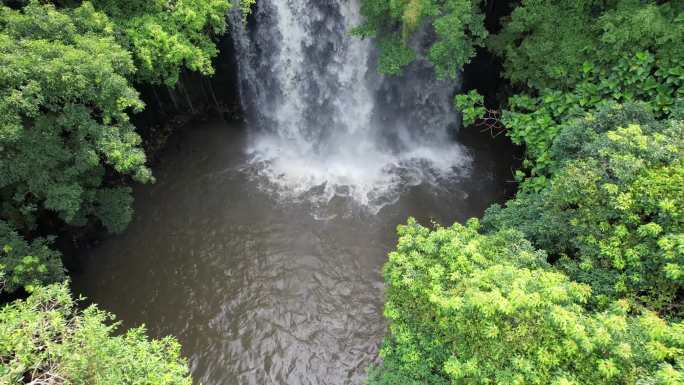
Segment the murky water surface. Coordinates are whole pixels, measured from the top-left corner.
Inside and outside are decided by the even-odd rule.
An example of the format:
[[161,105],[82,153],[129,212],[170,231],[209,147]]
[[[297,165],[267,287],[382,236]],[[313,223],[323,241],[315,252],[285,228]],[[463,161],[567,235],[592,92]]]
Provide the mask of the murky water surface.
[[195,380],[204,384],[281,384],[361,384],[368,364],[375,361],[384,329],[382,314],[383,290],[381,271],[387,252],[395,245],[395,226],[413,215],[425,224],[431,221],[445,224],[479,215],[491,202],[503,199],[505,189],[510,189],[510,153],[494,146],[485,135],[479,136],[477,146],[467,146],[473,160],[468,175],[439,187],[413,186],[396,202],[373,215],[341,199],[334,199],[325,207],[310,208],[307,203],[279,199],[259,188],[259,182],[245,166],[246,133],[239,127],[216,123],[196,125],[175,136],[155,170],[157,184],[136,188],[135,220],[124,234],[111,238],[89,252],[85,269],[73,278],[76,290],[123,320],[125,327],[146,323],[152,336],[175,335],[183,345],[183,353],[189,358]]

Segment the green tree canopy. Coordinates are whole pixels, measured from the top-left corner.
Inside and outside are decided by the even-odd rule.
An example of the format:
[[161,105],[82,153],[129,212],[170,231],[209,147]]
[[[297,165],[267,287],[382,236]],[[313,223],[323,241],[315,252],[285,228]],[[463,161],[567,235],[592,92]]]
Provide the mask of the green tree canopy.
[[502,119],[515,143],[525,145],[527,152],[525,166],[535,178],[525,186],[540,187],[548,175],[549,149],[562,124],[567,120],[594,110],[602,105],[638,101],[644,102],[661,118],[669,116],[679,99],[684,97],[684,44],[684,1],[678,0],[663,2],[632,0],[597,1],[591,0],[567,2],[523,0],[504,24],[503,30],[489,40],[488,46],[504,59],[504,74],[513,82],[524,86],[523,91],[509,98]]
[[2,308],[0,314],[0,382],[4,384],[18,384],[27,383],[88,385],[97,384],[164,385],[192,385],[187,363],[180,355],[180,346],[174,339],[169,337],[158,340],[151,340],[146,337],[144,328],[131,329],[122,334],[117,333],[117,324],[112,322],[113,316],[92,306],[82,311],[78,310],[77,303],[73,300],[66,284],[38,288],[27,300],[17,301]]
[[[119,42],[133,55],[136,68],[136,80],[147,83],[164,83],[171,86],[175,85],[182,67],[208,75],[213,73],[212,59],[218,54],[213,38],[224,33],[227,27],[226,20],[227,13],[231,6],[231,1],[223,0],[131,0],[127,1],[115,0],[93,0],[93,6],[109,15],[116,28],[121,31]],[[243,11],[247,11],[253,1],[242,0]]]
[[[411,222],[399,228],[399,241],[385,268],[387,295],[385,313],[390,325],[381,353],[384,364],[371,370],[370,384],[684,384],[684,309],[681,305],[684,290],[684,141],[684,1],[620,0],[598,1],[521,0],[503,23],[503,30],[487,39],[487,47],[503,60],[504,76],[512,82],[499,115],[484,107],[484,98],[473,91],[454,98],[467,124],[482,116],[499,117],[514,142],[526,147],[525,171],[516,172],[522,190],[503,207],[491,207],[484,218],[485,235],[479,234],[477,222],[430,230]],[[359,33],[377,37],[381,58],[381,72],[396,73],[417,55],[407,48],[417,26],[444,15],[448,2],[363,0],[366,21]],[[466,61],[457,49],[443,56],[430,56],[441,75],[456,73]],[[453,22],[447,32],[463,44],[478,44],[462,32],[479,28]],[[435,33],[435,46],[445,38]]]
[[[356,30],[359,35],[376,37],[380,54],[380,73],[395,74],[417,57],[409,43],[419,27],[428,22],[435,33],[432,43],[425,54],[435,65],[438,76],[454,76],[475,53],[475,47],[484,45],[503,60],[503,74],[513,83],[516,91],[505,102],[501,119],[513,141],[526,147],[527,153],[524,167],[533,178],[526,181],[524,188],[540,188],[548,175],[548,151],[563,122],[609,103],[645,102],[660,117],[668,117],[679,98],[684,98],[684,44],[684,1],[622,0],[599,1],[595,0],[567,1],[537,0],[521,0],[510,16],[504,18],[502,31],[488,37],[481,9],[485,2],[472,0],[435,1],[431,0],[362,0],[362,12],[366,21]],[[465,112],[464,121],[472,124],[478,115],[486,111],[477,104],[479,99],[465,95],[455,100],[457,107]]]
[[142,110],[143,104],[127,79],[135,70],[130,54],[116,42],[113,26],[104,13],[97,12],[89,2],[73,9],[59,10],[50,5],[33,1],[19,11],[0,6],[0,98],[0,192],[3,198],[2,217],[8,218],[17,228],[32,228],[35,222],[34,213],[44,208],[57,213],[66,223],[81,224],[91,214],[101,220],[112,231],[121,231],[131,218],[129,188],[103,186],[103,177],[107,169],[145,183],[152,179],[138,135],[129,120],[128,112]]
[[611,84],[616,81],[626,86],[632,82],[623,82],[619,79],[627,74],[611,72],[622,63],[636,65],[634,59],[641,53],[648,53],[653,66],[643,69],[637,67],[631,68],[634,76],[655,79],[668,76],[668,71],[677,67],[684,52],[681,42],[684,31],[681,15],[684,3],[679,0],[661,2],[637,0],[581,0],[577,1],[523,0],[505,20],[503,30],[490,38],[489,47],[504,59],[504,74],[513,82],[526,84],[537,90],[547,89],[568,90],[587,79],[587,74]]
[[629,105],[608,108],[565,125],[552,146],[553,176],[541,190],[521,192],[503,208],[495,206],[489,210],[484,222],[491,228],[517,227],[538,246],[550,252],[554,258],[561,258],[561,265],[573,279],[590,284],[601,303],[618,298],[627,297],[652,309],[668,313],[683,314],[679,302],[684,289],[684,209],[681,205],[684,199],[684,120],[657,121],[643,106]]
[[[6,286],[7,290],[34,284],[37,278],[50,282],[63,273],[53,252],[32,252],[22,255],[24,247],[17,248],[17,233],[30,238],[37,234],[38,225],[58,220],[79,227],[94,218],[111,232],[123,231],[132,218],[130,180],[145,183],[153,180],[139,136],[129,117],[145,108],[134,86],[134,82],[175,84],[182,68],[212,74],[211,60],[217,53],[213,38],[226,30],[226,14],[232,3],[224,0],[126,1],[103,0],[87,1],[53,1],[29,0],[11,7],[0,4],[0,210],[2,247],[6,245],[14,250],[0,255],[0,262],[7,270],[7,279],[15,283]],[[20,259],[37,259],[36,266],[50,271],[23,277],[16,274]],[[247,13],[254,0],[240,0],[241,11]],[[37,244],[42,251],[47,242],[38,239]]]
[[573,282],[565,275],[547,265],[544,253],[536,250],[516,231],[505,230],[489,235],[478,234],[478,221],[472,220],[465,226],[456,224],[448,228],[427,229],[411,221],[398,229],[399,241],[385,268],[386,294],[385,316],[389,319],[389,331],[381,351],[383,365],[371,370],[370,383],[374,385],[415,384],[597,384],[630,384],[641,383],[674,385],[684,381],[684,323],[670,325],[649,311],[630,317],[628,303],[620,302],[599,313],[586,312],[584,305],[592,292],[589,286]]

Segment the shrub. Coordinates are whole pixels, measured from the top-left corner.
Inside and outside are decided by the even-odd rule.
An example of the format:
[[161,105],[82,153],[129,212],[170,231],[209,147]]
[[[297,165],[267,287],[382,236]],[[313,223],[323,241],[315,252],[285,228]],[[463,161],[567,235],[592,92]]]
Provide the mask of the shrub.
[[[489,229],[502,229],[514,226],[523,232],[535,245],[548,251],[574,280],[590,284],[597,296],[595,303],[604,304],[623,297],[645,304],[652,309],[675,315],[682,313],[678,303],[684,287],[684,209],[680,204],[684,198],[684,122],[674,119],[658,123],[648,116],[626,113],[624,107],[618,107],[595,116],[591,116],[567,126],[556,140],[552,151],[559,159],[552,159],[556,169],[548,184],[538,192],[521,192],[503,208],[496,206],[489,209],[484,221]],[[623,119],[632,115],[634,123]]]
[[64,270],[59,253],[50,248],[48,240],[39,238],[29,242],[25,240],[11,228],[9,224],[0,220],[0,292],[13,292],[22,287],[30,293],[36,286],[45,283],[54,283],[64,279]]
[[91,305],[83,311],[78,310],[66,284],[38,288],[26,301],[17,301],[0,309],[0,383],[7,384],[73,384],[190,385],[191,381],[187,364],[180,356],[180,345],[170,337],[159,340],[151,340],[146,337],[144,328],[132,329],[121,335],[114,335],[118,325],[110,323],[113,317]]
[[389,321],[389,331],[381,351],[384,364],[371,370],[369,380],[372,385],[407,384],[675,384],[684,380],[684,324],[668,324],[653,313],[645,312],[637,317],[630,317],[627,302],[618,302],[602,313],[589,313],[583,308],[591,293],[589,286],[571,281],[566,275],[551,268],[545,261],[545,253],[535,250],[517,231],[505,230],[489,235],[478,234],[478,221],[472,220],[465,226],[456,224],[449,228],[427,229],[410,220],[408,225],[399,227],[399,242],[384,270],[387,287],[385,314]]

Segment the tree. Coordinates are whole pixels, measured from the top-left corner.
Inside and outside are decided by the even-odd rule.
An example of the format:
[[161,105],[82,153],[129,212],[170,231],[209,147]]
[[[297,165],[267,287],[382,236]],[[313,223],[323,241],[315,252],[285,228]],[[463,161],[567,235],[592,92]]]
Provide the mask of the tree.
[[654,384],[677,384],[684,380],[684,323],[668,324],[649,311],[630,317],[627,302],[617,302],[601,313],[586,312],[584,305],[591,293],[590,287],[573,281],[547,264],[544,253],[536,250],[516,230],[505,230],[488,235],[480,235],[478,220],[470,220],[466,226],[456,224],[448,228],[426,229],[410,219],[408,225],[398,227],[399,241],[385,268],[386,294],[385,316],[389,319],[389,331],[381,351],[384,364],[371,370],[369,384],[623,384],[645,383]]
[[60,255],[49,247],[49,240],[39,238],[29,242],[25,240],[6,222],[0,220],[0,292],[13,292],[20,288],[31,291],[43,283],[52,283],[60,281],[65,278]]
[[503,208],[496,206],[489,209],[485,218],[486,227],[493,229],[517,227],[537,246],[550,252],[554,260],[560,259],[559,265],[574,279],[591,285],[596,295],[595,302],[602,304],[624,297],[670,315],[683,314],[678,302],[684,289],[684,209],[678,204],[684,200],[684,120],[657,121],[645,106],[629,105],[608,108],[563,126],[550,151],[553,175],[540,191],[521,192]]
[[0,92],[0,193],[4,201],[0,217],[6,218],[19,230],[33,229],[37,214],[44,210],[54,211],[66,223],[83,224],[90,215],[96,217],[111,231],[123,231],[131,217],[129,188],[103,185],[105,172],[130,176],[139,182],[150,182],[152,178],[138,135],[130,122],[128,112],[143,109],[143,104],[127,79],[135,70],[130,54],[116,42],[113,26],[104,14],[97,12],[89,2],[72,9],[58,10],[52,5],[33,1],[19,11],[0,6],[0,83],[4,84]]
[[[432,0],[362,0],[363,23],[356,31],[358,35],[375,37],[380,54],[380,73],[394,75],[417,57],[410,40],[424,25],[429,24],[434,35],[425,55],[433,62],[438,76],[455,76],[475,53],[475,47],[484,46],[503,59],[503,73],[515,87],[515,91],[502,106],[501,120],[514,143],[526,146],[525,173],[519,172],[519,180],[524,181],[523,188],[541,188],[549,174],[547,167],[549,148],[564,121],[611,103],[645,102],[661,119],[669,116],[677,100],[684,97],[684,44],[684,1],[622,0],[601,1],[593,0],[562,2],[547,0],[521,0],[510,16],[504,18],[502,30],[489,38],[481,9],[484,2],[473,0],[436,1]],[[470,95],[461,95],[454,100],[458,108],[465,109],[465,123],[473,123],[478,114],[484,114],[487,110],[477,105],[478,99]]]
[[630,0],[600,1],[591,0],[568,2],[524,0],[513,12],[500,33],[489,40],[488,47],[504,59],[504,75],[514,83],[523,87],[522,91],[508,98],[502,118],[513,141],[526,147],[527,157],[524,165],[533,178],[525,182],[524,187],[540,188],[548,175],[549,149],[562,124],[567,120],[594,111],[603,105],[639,101],[646,103],[660,119],[669,116],[678,99],[684,97],[684,48],[681,43],[684,38],[684,2],[679,0],[664,2]]
[[[504,19],[503,28],[498,34],[491,36],[488,46],[505,60],[504,73],[512,82],[524,84],[535,90],[553,89],[558,90],[571,90],[588,77],[599,77],[608,83],[620,82],[624,87],[640,81],[639,77],[655,79],[668,75],[669,70],[677,67],[677,61],[684,52],[680,44],[683,28],[680,19],[684,3],[677,0],[657,3],[653,1],[629,0],[613,0],[609,1],[583,0],[568,2],[522,0],[509,17]],[[651,56],[650,64],[657,64],[656,68],[632,68],[632,82],[619,81],[629,73],[611,73],[610,69],[614,66],[632,61],[641,51]]]
[[[513,86],[500,111],[493,111],[475,91],[454,98],[467,124],[484,115],[507,127],[510,138],[527,149],[523,169],[515,172],[522,189],[503,207],[494,205],[483,218],[485,234],[479,234],[477,221],[431,231],[412,222],[399,228],[400,239],[385,268],[387,291],[385,313],[390,325],[382,350],[383,364],[370,371],[370,384],[683,384],[684,310],[680,304],[684,289],[684,212],[679,202],[684,201],[684,71],[684,1],[626,0],[562,2],[546,0],[522,0],[503,24],[503,30],[488,39],[486,47],[503,59],[504,73]],[[366,21],[357,33],[376,37],[381,54],[380,71],[393,75],[417,56],[408,46],[417,26],[442,15],[451,2],[365,0]],[[468,58],[457,50],[442,56],[430,56],[440,75],[457,73]],[[463,36],[480,27],[452,22],[447,36],[472,47],[478,42]],[[434,45],[446,38],[436,32]]]
[[112,322],[113,316],[92,306],[82,311],[78,310],[77,303],[73,300],[66,284],[37,288],[29,298],[5,306],[0,312],[0,379],[3,384],[75,384],[188,385],[192,384],[187,363],[180,355],[180,346],[173,338],[167,337],[160,340],[151,340],[146,337],[144,328],[131,329],[120,335],[115,335],[118,324]]

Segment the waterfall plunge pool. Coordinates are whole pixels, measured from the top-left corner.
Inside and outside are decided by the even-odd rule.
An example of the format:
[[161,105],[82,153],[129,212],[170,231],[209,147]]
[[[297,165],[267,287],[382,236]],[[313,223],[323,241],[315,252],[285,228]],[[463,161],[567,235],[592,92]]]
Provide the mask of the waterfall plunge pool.
[[247,130],[239,126],[216,122],[196,124],[173,135],[155,170],[157,184],[135,187],[135,219],[124,234],[112,237],[87,253],[84,270],[73,277],[75,290],[119,317],[125,327],[145,324],[152,336],[174,335],[181,341],[184,355],[189,358],[194,379],[206,385],[362,384],[367,366],[375,361],[385,327],[382,315],[383,295],[381,268],[396,240],[395,227],[411,215],[427,225],[431,221],[446,224],[480,215],[490,203],[503,200],[510,185],[511,148],[501,140],[493,141],[488,135],[472,132],[460,139],[471,158],[470,172],[445,186],[416,185],[408,187],[394,204],[386,205],[374,214],[364,210],[354,210],[343,198],[334,198],[324,207],[327,215],[320,220],[308,201],[293,202],[261,189],[249,165]]
[[76,290],[122,319],[126,327],[145,323],[153,336],[174,335],[180,340],[196,381],[208,385],[333,385],[362,384],[368,365],[376,361],[378,348],[384,333],[382,268],[387,252],[394,247],[396,226],[411,216],[428,225],[432,221],[446,225],[479,215],[493,202],[502,200],[510,189],[512,150],[501,137],[495,142],[488,135],[472,132],[453,137],[459,117],[453,106],[453,95],[460,87],[460,79],[437,80],[429,62],[419,60],[409,66],[402,77],[382,77],[377,74],[377,58],[371,42],[350,36],[349,28],[361,23],[358,1],[262,0],[250,17],[253,22],[246,26],[239,12],[232,14],[231,31],[235,48],[240,98],[249,126],[241,127],[218,122],[194,125],[174,136],[154,171],[158,181],[155,185],[136,187],[135,219],[124,234],[109,239],[89,253],[84,271],[73,278]]

